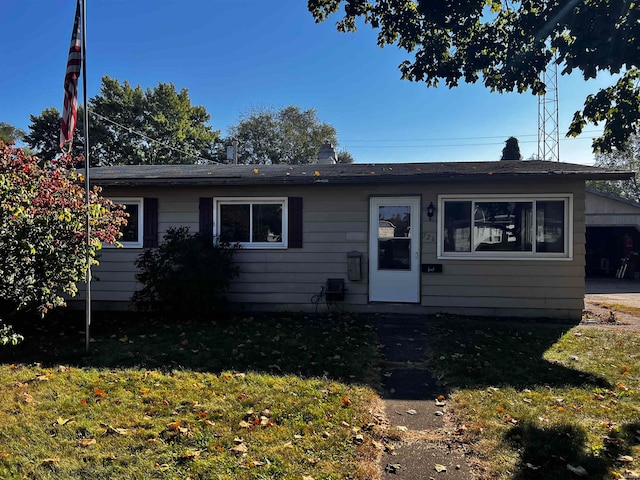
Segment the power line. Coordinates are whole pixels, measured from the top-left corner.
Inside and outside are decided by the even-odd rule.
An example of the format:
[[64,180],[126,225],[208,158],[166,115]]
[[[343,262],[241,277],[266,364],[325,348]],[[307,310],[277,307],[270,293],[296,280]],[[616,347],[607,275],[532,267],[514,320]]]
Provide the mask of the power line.
[[[415,142],[427,141],[432,142],[465,140],[502,139],[510,137],[508,136],[513,136],[517,138],[526,137],[537,137],[537,134],[521,134],[519,135],[510,135],[488,136],[458,137],[430,138],[417,138],[395,139],[352,139],[342,140],[340,141],[345,143],[364,142],[368,143],[383,142],[400,142],[417,141]],[[602,130],[591,130],[589,131],[585,130],[582,132],[586,134],[591,133],[597,133],[601,134]],[[498,143],[505,143],[503,141]],[[520,143],[527,143],[526,141]],[[474,145],[473,143],[468,145]]]
[[197,156],[190,152],[185,151],[152,138],[146,135],[131,128],[114,121],[95,112],[90,109],[89,108],[89,112],[95,116],[101,119],[119,127],[152,143],[154,143],[164,147],[172,151],[182,153],[190,157],[207,162],[211,163],[220,164],[217,161]]
[[[377,149],[384,148],[394,148],[398,149],[409,148],[439,148],[444,147],[451,148],[455,148],[479,146],[486,146],[503,145],[504,141],[502,142],[487,142],[479,143],[435,144],[409,145],[355,145],[347,143],[341,144],[341,146],[354,149],[377,148]],[[584,137],[574,138],[561,139],[560,141],[579,140],[591,140],[590,138]],[[518,144],[528,144],[537,143],[537,140],[528,140],[520,142]]]

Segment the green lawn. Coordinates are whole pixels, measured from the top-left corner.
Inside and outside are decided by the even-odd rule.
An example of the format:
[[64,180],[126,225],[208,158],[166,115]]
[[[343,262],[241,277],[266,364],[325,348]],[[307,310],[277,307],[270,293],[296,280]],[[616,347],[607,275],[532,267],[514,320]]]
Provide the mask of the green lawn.
[[444,386],[448,388],[453,423],[448,429],[450,435],[471,446],[476,453],[475,462],[483,478],[551,480],[573,478],[606,479],[633,478],[640,470],[640,333],[590,328],[530,323],[463,322],[440,322],[432,325],[429,338],[430,362]]
[[0,357],[0,478],[73,479],[77,478],[168,479],[366,478],[376,475],[378,450],[373,444],[379,436],[379,399],[366,382],[376,385],[378,357],[372,330],[352,318],[300,317],[222,318],[208,323],[175,325],[142,321],[134,316],[95,319],[90,355],[84,354],[81,318],[53,319],[50,324],[15,325],[28,339],[19,347],[2,349]]
[[[375,478],[378,472],[377,460],[385,432],[379,415],[380,401],[371,388],[379,385],[377,341],[366,323],[350,316],[326,317],[296,315],[221,318],[205,323],[171,324],[145,321],[134,315],[94,318],[91,353],[84,354],[83,318],[71,315],[43,322],[15,325],[28,339],[21,345],[0,350],[0,478],[156,478],[285,479]],[[530,480],[632,478],[640,469],[640,338],[637,332],[535,323],[475,321],[442,317],[429,320],[428,359],[447,396],[448,422],[445,431],[449,439],[470,445],[480,479]]]

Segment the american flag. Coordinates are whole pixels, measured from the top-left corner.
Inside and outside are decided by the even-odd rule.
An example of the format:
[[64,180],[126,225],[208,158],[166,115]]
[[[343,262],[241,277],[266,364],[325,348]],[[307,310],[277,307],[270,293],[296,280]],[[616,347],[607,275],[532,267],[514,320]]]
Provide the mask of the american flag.
[[60,146],[62,149],[67,141],[72,142],[77,118],[78,92],[78,79],[80,75],[82,63],[82,52],[81,11],[80,0],[77,0],[75,19],[71,40],[64,83],[64,98],[60,137]]

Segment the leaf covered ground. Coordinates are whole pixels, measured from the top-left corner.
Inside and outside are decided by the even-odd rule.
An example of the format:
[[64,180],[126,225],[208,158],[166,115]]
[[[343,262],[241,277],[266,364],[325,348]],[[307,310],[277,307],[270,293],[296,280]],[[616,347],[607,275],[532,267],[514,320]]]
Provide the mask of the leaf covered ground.
[[0,478],[70,479],[75,478],[194,478],[209,479],[298,478],[317,479],[370,477],[376,469],[379,398],[361,380],[376,378],[378,361],[375,340],[370,329],[349,317],[332,318],[324,317],[222,318],[207,323],[175,325],[145,322],[128,317],[96,321],[89,355],[84,354],[82,326],[78,319],[54,320],[52,324],[31,325],[33,335],[24,330],[28,325],[15,325],[26,337],[24,344],[0,353]]
[[544,480],[580,478],[599,479],[636,478],[640,469],[640,337],[637,332],[617,332],[612,329],[577,327],[530,323],[462,322],[457,323],[435,322],[430,329],[429,341],[430,363],[441,382],[449,391],[449,434],[453,441],[469,445],[474,452],[479,477],[521,480]]

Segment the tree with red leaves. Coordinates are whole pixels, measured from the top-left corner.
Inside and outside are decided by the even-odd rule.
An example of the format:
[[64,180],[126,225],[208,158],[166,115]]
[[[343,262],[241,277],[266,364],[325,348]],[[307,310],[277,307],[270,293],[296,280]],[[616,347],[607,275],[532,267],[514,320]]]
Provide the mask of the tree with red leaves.
[[[88,210],[82,175],[74,168],[78,160],[66,155],[43,163],[35,157],[25,155],[21,149],[0,142],[0,314],[5,315],[19,310],[34,309],[43,315],[53,308],[65,305],[65,296],[74,296],[77,292],[77,282],[84,281],[88,267],[88,258],[93,265],[98,265],[97,255],[103,243],[116,244],[121,235],[120,230],[126,223],[126,214],[123,208],[102,197],[98,186],[91,189]],[[90,219],[90,242],[86,236],[86,221],[88,214]]]

